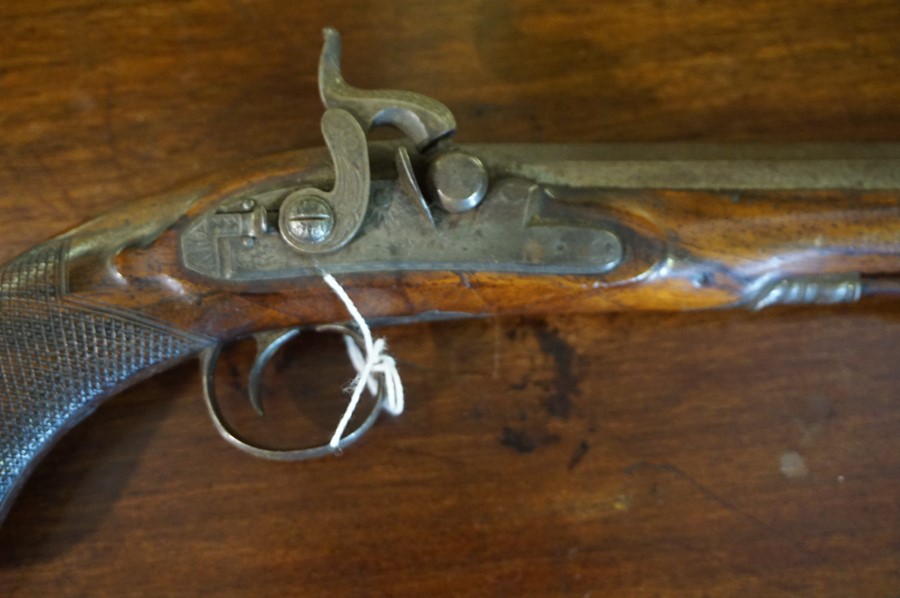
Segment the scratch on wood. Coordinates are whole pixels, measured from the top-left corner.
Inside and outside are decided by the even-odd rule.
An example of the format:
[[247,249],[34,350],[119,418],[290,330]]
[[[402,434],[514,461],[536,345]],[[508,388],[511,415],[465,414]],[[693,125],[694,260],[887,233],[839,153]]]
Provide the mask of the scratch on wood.
[[570,471],[580,464],[592,446],[590,444],[587,440],[582,440],[576,448],[571,457],[568,464],[568,468]]
[[827,563],[828,559],[805,546],[800,542],[762,520],[719,495],[686,472],[675,465],[670,463],[656,463],[641,461],[624,468],[624,473],[630,475],[645,469],[670,473],[686,481],[701,493],[706,498],[716,503],[726,510],[735,514],[745,519],[760,529],[789,543],[799,551],[811,557],[819,563]]

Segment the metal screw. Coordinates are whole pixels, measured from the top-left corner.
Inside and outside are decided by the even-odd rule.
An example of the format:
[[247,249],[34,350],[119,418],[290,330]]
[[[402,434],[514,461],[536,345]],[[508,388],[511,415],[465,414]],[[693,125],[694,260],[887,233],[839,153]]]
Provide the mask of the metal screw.
[[334,227],[334,213],[328,202],[324,199],[305,190],[294,193],[287,197],[282,204],[279,213],[279,227],[282,237],[294,247],[303,250],[306,246],[320,244],[328,238]]

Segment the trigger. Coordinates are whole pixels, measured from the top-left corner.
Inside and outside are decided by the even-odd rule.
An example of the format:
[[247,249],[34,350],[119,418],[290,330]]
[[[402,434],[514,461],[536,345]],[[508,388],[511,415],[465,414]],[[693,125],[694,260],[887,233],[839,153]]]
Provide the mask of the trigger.
[[256,354],[249,374],[248,385],[248,399],[258,415],[262,416],[264,412],[261,401],[261,381],[264,368],[273,355],[287,342],[300,333],[300,328],[295,327],[281,330],[258,332],[253,335],[257,346]]

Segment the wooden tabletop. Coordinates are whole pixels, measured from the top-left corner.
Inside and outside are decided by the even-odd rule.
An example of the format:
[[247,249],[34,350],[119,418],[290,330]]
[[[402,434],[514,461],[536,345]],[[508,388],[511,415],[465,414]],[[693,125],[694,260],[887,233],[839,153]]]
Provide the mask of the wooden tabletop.
[[[263,596],[602,596],[734,595],[895,596],[900,586],[900,308],[878,301],[841,309],[783,309],[760,313],[549,315],[543,319],[499,319],[384,329],[407,386],[408,409],[399,419],[383,418],[362,442],[335,459],[289,464],[258,461],[225,445],[207,419],[195,364],[186,364],[120,394],[65,437],[40,466],[0,530],[0,596],[246,595]],[[454,110],[463,142],[752,141],[900,141],[900,5],[895,0],[733,1],[629,0],[624,2],[467,0],[457,2],[244,0],[134,1],[48,0],[0,4],[0,262],[95,214],[182,181],[282,150],[321,145],[316,70],[323,25],[338,27],[344,36],[346,78],[357,86],[411,89],[439,98]],[[350,373],[334,339],[302,338],[276,361],[270,406],[336,393]],[[242,386],[237,354],[223,386]],[[292,438],[280,421],[272,435]]]

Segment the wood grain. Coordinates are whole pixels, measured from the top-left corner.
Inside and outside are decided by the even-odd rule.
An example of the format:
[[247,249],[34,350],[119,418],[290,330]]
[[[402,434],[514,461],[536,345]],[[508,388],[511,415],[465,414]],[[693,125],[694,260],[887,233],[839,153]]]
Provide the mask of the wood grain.
[[[900,584],[900,451],[898,447],[897,306],[883,300],[847,309],[778,310],[766,313],[559,315],[386,329],[409,389],[409,411],[397,420],[383,420],[361,445],[339,458],[291,465],[258,462],[223,445],[206,419],[192,365],[159,376],[113,400],[66,437],[33,477],[0,532],[0,595],[130,595],[205,594],[260,595],[892,595]],[[599,5],[577,2],[257,2],[49,2],[0,6],[0,200],[7,216],[0,223],[0,262],[104,210],[197,176],[280,151],[320,145],[315,70],[322,25],[336,26],[345,36],[345,76],[356,85],[419,90],[447,102],[457,117],[460,141],[900,141],[900,8],[890,0],[803,2],[625,2]],[[337,389],[348,374],[338,346],[326,339],[302,339],[275,364],[278,382],[316,398]],[[273,419],[296,414],[304,402],[281,389],[268,403]],[[256,424],[259,434],[288,441],[296,428]],[[240,386],[239,355],[221,382]]]

